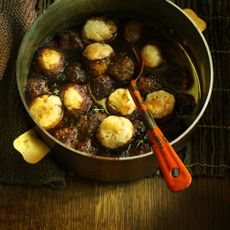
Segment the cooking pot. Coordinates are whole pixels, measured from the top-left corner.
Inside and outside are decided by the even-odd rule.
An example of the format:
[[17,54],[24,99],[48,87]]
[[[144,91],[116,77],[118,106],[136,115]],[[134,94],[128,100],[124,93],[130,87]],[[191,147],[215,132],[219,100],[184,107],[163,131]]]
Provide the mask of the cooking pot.
[[82,176],[94,179],[108,181],[125,181],[141,177],[151,173],[157,167],[155,158],[153,153],[148,153],[141,155],[125,157],[114,157],[98,156],[85,153],[74,150],[67,147],[56,139],[40,126],[32,116],[27,105],[24,90],[26,83],[31,61],[35,52],[37,47],[43,42],[46,37],[74,21],[99,12],[113,13],[121,15],[131,14],[146,18],[149,20],[157,20],[168,27],[173,28],[178,36],[182,37],[184,48],[189,51],[195,65],[198,71],[201,89],[201,99],[199,105],[199,110],[192,124],[179,136],[171,142],[174,148],[178,151],[186,144],[190,137],[194,128],[205,111],[211,95],[213,82],[213,66],[210,51],[203,35],[196,26],[180,8],[170,1],[164,0],[101,0],[60,0],[51,5],[34,23],[23,39],[18,55],[16,72],[17,76],[17,82],[20,96],[32,122],[36,131],[44,142],[51,147],[53,155],[64,166],[70,170]]

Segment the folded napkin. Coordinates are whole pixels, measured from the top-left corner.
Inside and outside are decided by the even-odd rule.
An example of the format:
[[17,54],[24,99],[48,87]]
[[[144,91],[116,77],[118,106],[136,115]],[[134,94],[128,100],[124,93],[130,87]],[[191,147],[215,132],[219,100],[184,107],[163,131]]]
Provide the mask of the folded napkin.
[[[14,149],[12,145],[14,139],[25,131],[29,129],[30,127],[26,118],[24,108],[20,100],[17,89],[15,74],[15,65],[17,53],[19,46],[24,34],[28,29],[36,18],[52,1],[38,0],[2,0],[0,3],[0,67],[0,102],[1,113],[0,120],[0,182],[11,184],[36,185],[49,185],[55,187],[62,187],[65,183],[65,172],[56,165],[55,161],[48,156],[36,165],[28,165]],[[207,23],[207,29],[204,34],[208,41],[214,59],[215,79],[213,94],[208,108],[200,122],[189,145],[179,154],[193,175],[223,176],[229,173],[230,163],[230,131],[229,127],[230,123],[230,111],[229,107],[230,91],[230,83],[229,79],[230,73],[230,17],[229,13],[230,5],[230,1],[211,0],[207,1],[193,0],[175,0],[174,2],[183,8],[189,7],[196,11]]]
[[0,182],[12,184],[37,185],[43,185],[47,184],[54,187],[64,186],[65,182],[65,173],[48,157],[44,159],[36,165],[30,165],[25,162],[19,154],[19,153],[15,151],[12,145],[14,139],[25,131],[29,129],[30,127],[26,119],[25,112],[19,96],[16,83],[15,70],[17,52],[20,44],[25,32],[31,25],[36,18],[37,14],[35,9],[37,1],[33,0],[2,0],[0,3],[0,55],[0,107],[1,114],[0,119]]

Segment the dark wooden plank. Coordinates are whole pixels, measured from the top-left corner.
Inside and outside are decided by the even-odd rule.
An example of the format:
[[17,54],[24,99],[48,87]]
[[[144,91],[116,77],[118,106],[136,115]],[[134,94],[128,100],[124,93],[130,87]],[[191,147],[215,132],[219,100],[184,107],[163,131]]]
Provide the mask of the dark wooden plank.
[[70,178],[65,188],[58,190],[47,188],[24,187],[0,185],[0,229],[15,229],[19,230],[32,229],[96,229],[101,230],[106,229],[161,229],[178,229],[228,229],[229,205],[229,185],[230,179],[206,178],[195,178],[190,188],[180,193],[176,194],[169,192],[161,178],[148,178],[128,183],[102,183],[94,182],[78,178]]

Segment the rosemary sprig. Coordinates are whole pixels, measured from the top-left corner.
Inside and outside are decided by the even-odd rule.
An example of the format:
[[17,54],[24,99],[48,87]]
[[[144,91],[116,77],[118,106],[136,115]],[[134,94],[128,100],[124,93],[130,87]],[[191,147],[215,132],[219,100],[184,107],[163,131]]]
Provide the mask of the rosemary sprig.
[[60,93],[60,89],[59,85],[58,85],[55,83],[54,83],[51,88],[51,90],[52,94],[57,95],[61,94]]
[[146,133],[144,137],[141,139],[136,140],[136,144],[137,143],[135,147],[136,148],[138,148],[139,145],[145,143],[148,139],[148,133]]
[[43,91],[44,93],[51,94],[51,92],[47,85],[45,87],[44,85]]
[[104,112],[106,111],[102,108],[95,107],[94,109],[93,107],[93,112]]
[[118,53],[122,56],[127,56],[127,52],[123,51],[123,52]]

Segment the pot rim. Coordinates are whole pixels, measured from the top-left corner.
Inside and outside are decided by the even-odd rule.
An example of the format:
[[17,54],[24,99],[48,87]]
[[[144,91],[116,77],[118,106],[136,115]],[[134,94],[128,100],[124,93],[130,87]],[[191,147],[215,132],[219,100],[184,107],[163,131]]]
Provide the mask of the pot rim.
[[170,4],[173,5],[178,10],[188,19],[190,20],[190,21],[196,29],[200,36],[206,49],[208,57],[210,69],[210,81],[208,93],[203,106],[196,118],[184,132],[175,139],[169,143],[172,145],[178,142],[185,136],[189,134],[191,131],[197,124],[200,119],[203,115],[207,107],[210,100],[213,88],[214,75],[213,62],[210,49],[206,40],[203,34],[196,25],[193,20],[191,20],[186,13],[178,6],[174,3],[169,0],[165,0]]
[[[208,93],[202,108],[199,113],[196,117],[195,119],[185,131],[175,139],[169,143],[172,145],[176,144],[178,142],[184,137],[189,134],[196,125],[202,116],[205,111],[210,99],[212,93],[213,85],[214,74],[212,57],[211,54],[208,44],[204,36],[200,31],[195,24],[179,6],[169,0],[165,0],[167,3],[172,5],[177,10],[182,14],[183,14],[185,18],[189,20],[191,24],[191,26],[194,26],[197,31],[198,32],[206,50],[209,62],[210,72],[210,81]],[[99,160],[118,161],[125,161],[138,159],[142,158],[147,157],[153,154],[153,151],[144,154],[131,156],[125,156],[121,157],[121,156],[116,157],[95,155],[77,150],[69,147],[64,144],[52,136],[48,131],[41,127],[38,123],[33,117],[29,110],[25,100],[23,100],[24,96],[22,90],[19,90],[19,93],[25,108],[30,117],[31,117],[33,121],[40,130],[53,141],[53,143],[60,145],[66,149],[68,149],[72,152],[78,154],[79,154],[85,157],[94,158]],[[17,83],[19,89],[20,87],[19,78],[17,74],[18,71],[16,71],[17,79]],[[35,22],[32,26],[33,28],[34,24],[41,22],[40,21],[42,16],[40,16]],[[21,45],[18,52],[18,57],[21,52],[23,52],[22,47],[22,45]],[[16,70],[19,68],[19,58],[17,58],[16,67],[17,65]],[[58,1],[54,3],[48,8],[51,8],[55,5],[59,3],[59,1]],[[21,44],[25,42],[26,35],[25,35]],[[49,10],[49,9],[44,13],[45,16]],[[27,34],[30,30],[26,33]]]

